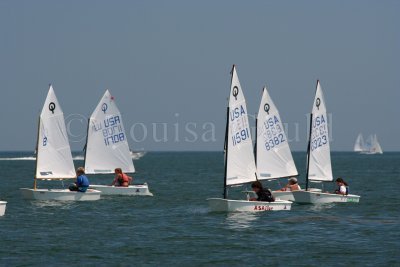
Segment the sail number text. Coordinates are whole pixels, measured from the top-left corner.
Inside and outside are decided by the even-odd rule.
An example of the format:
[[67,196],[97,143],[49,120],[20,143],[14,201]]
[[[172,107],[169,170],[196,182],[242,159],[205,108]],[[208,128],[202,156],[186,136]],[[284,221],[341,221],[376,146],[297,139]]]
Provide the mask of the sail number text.
[[229,115],[230,119],[230,133],[233,146],[235,146],[248,139],[250,139],[250,131],[248,125],[248,121],[246,111],[242,104],[238,107],[234,108],[232,108]]
[[263,131],[262,135],[264,138],[264,145],[266,150],[268,151],[286,141],[282,126],[277,116],[273,116],[264,121],[263,126],[264,126],[262,130]]
[[125,134],[122,128],[121,119],[120,121],[120,116],[116,115],[118,116],[112,116],[104,119],[104,123],[100,122],[94,122],[92,126],[93,131],[97,132],[98,131],[102,131],[103,139],[104,137],[104,142],[106,146],[120,142],[124,141],[125,139]]
[[310,147],[311,145],[311,151],[312,151],[327,144],[328,142],[327,122],[323,114],[315,117],[312,122],[312,129],[311,142]]

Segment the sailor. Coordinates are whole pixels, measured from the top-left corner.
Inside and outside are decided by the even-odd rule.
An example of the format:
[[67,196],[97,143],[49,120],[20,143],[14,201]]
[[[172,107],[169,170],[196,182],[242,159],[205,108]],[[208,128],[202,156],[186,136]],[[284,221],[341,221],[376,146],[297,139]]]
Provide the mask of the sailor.
[[132,177],[129,176],[124,173],[123,173],[121,168],[116,168],[115,171],[115,175],[116,175],[111,185],[124,187],[128,187],[129,185],[132,181],[133,180]]
[[253,201],[259,201],[270,202],[274,202],[275,200],[275,199],[272,195],[271,191],[268,189],[264,189],[262,183],[259,181],[254,181],[251,186],[253,191],[257,194],[257,198],[251,198],[248,200]]
[[298,183],[297,178],[293,177],[288,180],[288,184],[283,188],[279,191],[294,191],[301,190],[301,188],[299,184]]
[[69,190],[71,191],[86,192],[89,186],[89,181],[86,175],[83,167],[79,167],[76,171],[77,178],[75,183],[74,183],[69,186]]
[[336,179],[336,183],[338,187],[338,189],[336,189],[334,193],[337,194],[348,195],[349,192],[348,185],[343,179],[339,177],[339,178]]

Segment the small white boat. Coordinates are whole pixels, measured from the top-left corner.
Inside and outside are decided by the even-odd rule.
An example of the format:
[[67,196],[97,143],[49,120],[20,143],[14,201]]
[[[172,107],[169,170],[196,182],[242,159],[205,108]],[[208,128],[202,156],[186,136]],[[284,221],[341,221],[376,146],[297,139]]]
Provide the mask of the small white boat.
[[90,201],[99,200],[100,196],[100,191],[89,189],[84,193],[81,192],[71,191],[68,189],[38,189],[20,188],[21,192],[24,198],[28,199],[43,200],[71,201]]
[[34,180],[34,189],[20,188],[23,198],[39,200],[77,200],[81,201],[90,200],[96,200],[100,199],[100,191],[91,190],[86,193],[76,192],[71,192],[67,189],[37,189],[37,180],[53,180],[74,179],[76,175],[66,129],[63,113],[53,89],[50,84],[49,91],[39,118],[38,134],[36,152],[36,168]]
[[310,124],[309,139],[307,157],[306,184],[306,190],[294,191],[292,192],[295,203],[310,204],[322,204],[340,202],[353,202],[358,203],[360,196],[354,195],[346,195],[327,193],[314,189],[309,188],[309,182],[315,182],[319,183],[328,182],[332,182],[333,178],[331,162],[327,113],[322,89],[319,81],[317,81],[316,92],[312,112],[310,116]]
[[[88,122],[86,146],[85,147],[85,168],[86,174],[113,174],[116,168],[121,168],[124,173],[135,173],[135,168],[133,164],[131,153],[124,128],[121,114],[115,102],[114,98],[107,89],[105,93],[90,117]],[[128,187],[121,187],[106,185],[97,185],[92,184],[89,188],[101,191],[103,194],[112,195],[150,196],[154,195],[149,190],[147,183],[137,185],[131,185]]]
[[3,216],[4,215],[6,210],[6,206],[7,202],[5,201],[0,201],[0,216]]
[[[298,172],[294,162],[282,121],[280,117],[279,112],[268,92],[267,88],[264,87],[260,105],[256,121],[256,137],[255,154],[257,170],[259,176],[257,180],[262,180],[273,181],[273,180],[298,176]],[[291,191],[274,191],[272,192],[276,199],[293,201],[294,199]]]
[[293,195],[295,199],[295,202],[301,204],[307,204],[311,203],[316,204],[325,204],[330,203],[345,202],[349,202],[358,203],[360,198],[360,196],[351,194],[345,195],[328,193],[311,191],[305,191],[301,190],[299,191],[293,191]]
[[140,196],[153,196],[153,195],[149,190],[148,186],[145,182],[144,184],[136,185],[130,185],[127,187],[112,186],[102,185],[90,185],[90,188],[100,191],[104,195],[119,195]]
[[254,212],[267,211],[290,210],[292,202],[288,201],[280,200],[273,202],[266,202],[243,200],[235,200],[226,198],[228,194],[227,190],[229,186],[241,185],[253,182],[257,180],[257,176],[250,129],[247,112],[245,98],[243,94],[237,74],[235,66],[233,66],[232,72],[230,96],[227,111],[225,138],[225,166],[224,189],[224,198],[211,198],[207,199],[209,207],[211,211],[221,211],[226,212],[245,211]]

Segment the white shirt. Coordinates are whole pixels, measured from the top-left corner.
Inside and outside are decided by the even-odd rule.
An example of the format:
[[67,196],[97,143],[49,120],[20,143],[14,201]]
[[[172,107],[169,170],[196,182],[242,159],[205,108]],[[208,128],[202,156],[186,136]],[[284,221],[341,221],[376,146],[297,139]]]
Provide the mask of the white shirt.
[[346,194],[347,190],[346,191],[346,186],[342,185],[341,185],[339,189],[340,193],[342,194]]

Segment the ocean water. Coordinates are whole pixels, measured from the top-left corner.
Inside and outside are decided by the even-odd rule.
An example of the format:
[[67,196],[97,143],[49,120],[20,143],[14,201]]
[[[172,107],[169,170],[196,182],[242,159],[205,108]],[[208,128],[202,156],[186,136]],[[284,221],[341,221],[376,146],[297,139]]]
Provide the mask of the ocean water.
[[[343,177],[349,182],[352,193],[361,195],[360,204],[334,204],[319,206],[294,204],[291,211],[256,213],[210,213],[205,198],[222,196],[223,171],[223,153],[212,152],[150,153],[135,162],[136,169],[135,182],[147,182],[155,197],[106,197],[94,202],[46,202],[23,200],[18,189],[22,187],[32,187],[35,161],[14,159],[33,156],[28,153],[9,153],[0,153],[0,199],[8,201],[5,217],[0,217],[0,266],[74,266],[78,265],[103,266],[303,266],[400,266],[400,211],[399,207],[400,153],[386,153],[382,155],[359,155],[352,153],[332,153],[334,175]],[[300,182],[304,187],[305,153],[293,153],[300,175]],[[110,183],[112,176],[89,177],[92,182]],[[277,188],[277,182],[267,182],[268,187]],[[51,182],[50,186],[61,187],[60,182]],[[76,160],[76,168],[84,162]],[[332,189],[333,183],[325,188]],[[38,186],[48,186],[41,182]]]

